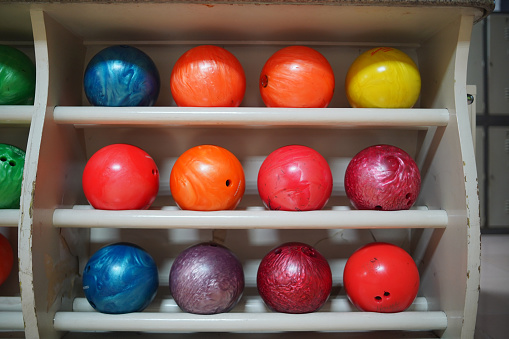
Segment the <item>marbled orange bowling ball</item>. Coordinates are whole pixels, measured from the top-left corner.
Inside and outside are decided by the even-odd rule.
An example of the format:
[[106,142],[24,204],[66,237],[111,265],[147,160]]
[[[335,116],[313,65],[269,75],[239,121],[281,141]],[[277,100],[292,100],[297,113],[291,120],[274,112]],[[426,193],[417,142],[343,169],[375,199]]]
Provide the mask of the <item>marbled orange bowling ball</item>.
[[170,176],[170,187],[172,195],[176,203],[181,209],[203,211],[231,210],[236,208],[245,193],[245,178],[243,168],[239,160],[228,149],[213,145],[201,145],[192,148],[183,153],[177,160],[172,169]]

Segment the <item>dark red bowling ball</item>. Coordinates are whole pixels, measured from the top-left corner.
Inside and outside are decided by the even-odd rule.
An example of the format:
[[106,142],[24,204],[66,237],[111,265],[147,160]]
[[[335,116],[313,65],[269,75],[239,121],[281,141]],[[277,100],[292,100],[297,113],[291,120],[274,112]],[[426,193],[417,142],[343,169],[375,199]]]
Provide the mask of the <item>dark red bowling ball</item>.
[[12,247],[10,243],[6,237],[0,234],[0,285],[2,285],[9,276],[11,272],[14,262],[14,255]]
[[303,243],[295,242],[289,242],[281,245],[272,250],[262,259],[257,272],[257,287],[260,295],[268,307],[274,311],[286,313],[308,313],[317,311],[322,307],[329,297],[332,287],[332,276],[330,267],[326,259],[313,247]]

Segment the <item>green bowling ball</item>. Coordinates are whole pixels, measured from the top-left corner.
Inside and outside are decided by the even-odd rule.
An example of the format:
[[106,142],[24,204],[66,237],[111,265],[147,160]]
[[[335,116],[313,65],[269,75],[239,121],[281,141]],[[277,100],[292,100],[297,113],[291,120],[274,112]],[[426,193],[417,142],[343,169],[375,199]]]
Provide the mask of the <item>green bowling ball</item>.
[[34,64],[27,55],[15,48],[4,45],[0,45],[0,105],[30,105],[34,103],[35,89],[35,81],[36,73]]
[[0,209],[13,209],[20,208],[20,201],[22,180],[25,160],[25,152],[22,150],[14,146],[6,144],[0,144]]

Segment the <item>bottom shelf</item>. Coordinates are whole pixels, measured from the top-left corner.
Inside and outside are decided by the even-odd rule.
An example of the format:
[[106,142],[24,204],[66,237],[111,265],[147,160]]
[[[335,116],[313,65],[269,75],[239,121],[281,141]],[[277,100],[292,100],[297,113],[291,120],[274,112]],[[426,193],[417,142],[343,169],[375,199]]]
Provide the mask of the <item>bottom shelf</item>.
[[171,298],[155,300],[144,312],[114,315],[95,312],[90,306],[85,298],[75,298],[73,305],[74,312],[57,312],[54,321],[54,329],[61,331],[83,332],[88,331],[157,332],[235,332],[254,333],[322,331],[347,332],[384,331],[390,330],[411,331],[421,331],[444,330],[447,326],[447,315],[441,311],[427,311],[427,300],[423,297],[418,297],[407,311],[398,313],[386,313],[358,312],[349,302],[347,298],[342,296],[332,299],[318,312],[303,314],[287,314],[268,311],[260,297],[251,297],[247,298],[231,312],[212,315],[199,315],[182,312]]
[[196,333],[149,333],[127,332],[88,332],[68,332],[64,334],[63,339],[90,339],[91,337],[95,339],[138,339],[140,338],[147,339],[211,339],[215,338],[226,339],[307,339],[311,338],[316,339],[391,339],[435,339],[440,337],[434,331],[382,331],[360,332],[318,332],[288,332],[266,333],[228,333],[214,332],[206,333],[202,332]]
[[291,331],[365,331],[388,330],[405,330],[409,331],[418,330],[426,331],[431,330],[444,330],[447,326],[447,318],[445,313],[440,311],[430,312],[418,312],[408,311],[399,313],[341,312],[318,312],[306,314],[266,313],[228,313],[205,316],[185,313],[157,313],[147,312],[113,315],[94,312],[59,312],[55,314],[54,324],[55,330],[66,331],[100,331],[173,332],[268,332]]
[[13,331],[24,331],[24,325],[23,316],[21,311],[0,311],[0,330]]
[[0,297],[0,331],[24,331],[24,324],[22,312],[21,301],[21,297]]

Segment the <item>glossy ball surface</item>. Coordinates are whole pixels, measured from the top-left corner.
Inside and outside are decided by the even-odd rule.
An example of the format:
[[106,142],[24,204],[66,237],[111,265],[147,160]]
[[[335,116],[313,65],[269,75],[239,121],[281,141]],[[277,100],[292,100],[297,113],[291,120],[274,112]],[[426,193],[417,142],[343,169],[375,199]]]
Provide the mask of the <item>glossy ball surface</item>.
[[270,154],[263,162],[259,170],[257,184],[260,197],[267,208],[273,210],[300,211],[318,210],[323,208],[331,196],[333,185],[332,173],[326,159],[319,153],[310,147],[298,145],[292,145],[279,148]]
[[297,107],[320,108],[327,107],[332,99],[335,87],[335,79],[333,70],[328,61],[321,53],[309,47],[303,46],[290,46],[279,50],[270,57],[265,64],[260,75],[259,88],[262,98],[266,106],[271,107]]
[[245,179],[242,164],[232,153],[224,148],[213,145],[201,145],[192,148],[183,153],[176,161],[170,173],[170,185],[171,193],[176,203],[181,209],[188,210],[206,211],[229,210],[235,209],[240,202],[245,192]]
[[34,103],[35,90],[36,72],[35,65],[26,54],[15,48],[4,45],[0,45],[0,105],[30,105]]
[[304,243],[290,242],[281,245],[272,250],[262,259],[257,272],[257,287],[260,295],[268,307],[274,311],[286,313],[308,313],[318,311],[327,300],[332,288],[332,274],[327,260],[314,248]]
[[90,204],[97,209],[113,210],[148,209],[155,199],[159,189],[159,171],[153,159],[144,151],[136,146],[125,144],[112,144],[100,149],[88,160],[83,173],[82,184],[85,195]]
[[386,313],[400,312],[406,310],[412,303],[417,296],[420,280],[418,270],[412,258],[405,250],[392,244],[375,242],[361,248],[348,258],[344,271],[343,278],[344,287],[351,302],[359,309],[363,311]]
[[0,286],[6,281],[10,274],[14,263],[14,255],[12,247],[9,241],[4,235],[0,234]]
[[183,311],[198,314],[214,314],[228,312],[236,305],[242,296],[245,284],[242,264],[236,256],[228,248],[212,242],[208,242],[195,245],[185,250],[178,255],[171,267],[169,278],[170,291],[176,303]]
[[83,289],[86,297],[92,307],[98,311],[104,313],[117,314],[141,311],[149,305],[155,297],[159,283],[157,266],[152,257],[143,249],[133,244],[127,243],[115,243],[99,249],[88,261],[83,272]]
[[131,46],[121,45],[114,45],[106,48],[97,53],[90,61],[86,68],[84,76],[84,90],[87,98],[92,105],[97,106],[151,106],[156,102],[160,89],[160,77],[156,66],[150,57],[141,50]]
[[25,158],[25,152],[22,150],[14,146],[6,144],[0,144],[0,209],[16,209],[20,208],[20,200]]
[[365,210],[402,210],[409,209],[415,202],[420,192],[421,178],[417,165],[408,153],[397,147],[389,145],[374,145],[366,148],[355,155],[347,166],[344,183],[347,196],[355,208]]
[[175,64],[171,73],[170,84],[172,96],[178,106],[211,107],[236,107],[240,105],[243,99],[246,88],[246,80],[244,70],[241,64],[238,60],[232,53],[221,47],[210,45],[201,45],[193,48],[189,50],[180,57]]
[[410,108],[414,106],[420,94],[421,86],[421,79],[419,69],[412,59],[406,54],[398,49],[387,47],[378,47],[369,50],[361,54],[351,65],[346,75],[345,86],[348,101],[353,108]]

